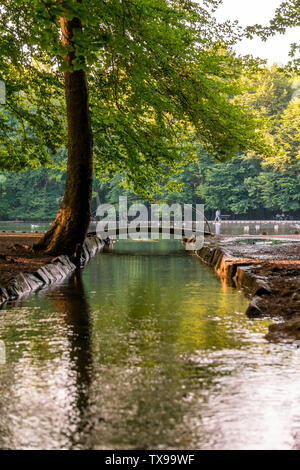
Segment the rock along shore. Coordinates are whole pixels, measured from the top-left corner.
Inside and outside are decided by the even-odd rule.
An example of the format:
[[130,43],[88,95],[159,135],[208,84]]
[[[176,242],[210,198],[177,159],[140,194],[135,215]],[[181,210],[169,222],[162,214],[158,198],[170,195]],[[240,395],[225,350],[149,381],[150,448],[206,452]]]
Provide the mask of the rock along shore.
[[230,237],[221,239],[208,241],[202,249],[195,254],[205,263],[213,267],[220,278],[225,279],[232,285],[243,290],[251,300],[246,313],[250,318],[272,317],[278,322],[270,326],[266,339],[273,342],[280,342],[291,343],[300,339],[300,243],[296,241],[288,241],[278,244],[266,244],[277,242],[269,236],[267,240],[248,240],[244,243],[241,236],[239,241]]
[[[27,296],[36,291],[50,286],[63,281],[73,273],[76,269],[75,265],[68,256],[62,255],[55,258],[41,255],[36,255],[32,252],[31,247],[32,242],[37,240],[41,235],[29,234],[1,234],[0,239],[0,267],[1,271],[0,282],[0,306],[5,302]],[[104,250],[106,243],[95,235],[88,235],[83,245],[80,261],[80,266],[84,267],[95,254]],[[29,244],[24,244],[24,241]]]

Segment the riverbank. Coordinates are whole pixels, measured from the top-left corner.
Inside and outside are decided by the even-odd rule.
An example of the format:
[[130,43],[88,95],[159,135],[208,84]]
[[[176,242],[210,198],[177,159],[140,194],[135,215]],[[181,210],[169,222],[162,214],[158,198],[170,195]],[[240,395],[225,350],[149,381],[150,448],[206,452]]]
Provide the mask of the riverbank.
[[[196,254],[202,261],[212,266],[220,277],[236,287],[243,290],[251,300],[246,314],[252,318],[260,318],[271,317],[275,319],[276,323],[272,325],[266,338],[271,341],[289,343],[300,339],[300,235],[264,236],[224,236],[220,235],[207,239],[206,245]],[[77,268],[68,257],[62,256],[55,258],[46,255],[33,253],[32,246],[42,235],[35,233],[7,233],[0,233],[0,304],[12,299],[18,298],[54,283],[61,282]],[[105,244],[93,234],[89,235],[84,243],[81,261],[82,265],[86,264],[93,255],[104,249]]]
[[53,257],[41,254],[35,254],[31,248],[33,244],[41,238],[42,234],[24,234],[10,233],[0,233],[0,285],[5,284],[11,277],[15,276],[19,273],[25,271],[29,273],[33,273],[46,263],[50,262]]
[[300,339],[300,236],[286,237],[223,237],[210,240],[201,250],[196,253],[200,260],[213,267],[220,278],[225,279],[232,285],[244,291],[251,301],[246,314],[251,318],[260,318],[271,317],[275,319],[276,323],[270,327],[269,332],[266,337],[269,341],[290,343]]
[[[63,255],[55,257],[33,252],[32,245],[41,238],[42,234],[10,233],[5,233],[0,233],[0,305],[7,301],[28,295],[33,292],[48,286],[62,281],[76,270],[76,266],[68,256]],[[89,259],[98,252],[103,250],[105,245],[97,236],[92,235],[87,237],[83,245],[80,261],[80,265],[83,266],[88,263]]]

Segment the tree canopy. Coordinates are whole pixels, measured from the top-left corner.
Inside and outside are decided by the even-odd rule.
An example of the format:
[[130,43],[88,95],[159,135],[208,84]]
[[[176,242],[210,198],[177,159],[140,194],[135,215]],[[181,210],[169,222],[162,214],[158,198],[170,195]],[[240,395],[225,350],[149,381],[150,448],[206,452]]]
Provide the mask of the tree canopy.
[[[241,217],[262,218],[284,213],[300,218],[300,97],[299,93],[300,81],[297,77],[289,77],[273,65],[270,69],[265,68],[250,77],[245,75],[243,79],[247,84],[247,89],[243,94],[242,101],[263,116],[267,116],[271,122],[265,138],[275,141],[280,149],[274,156],[266,158],[251,153],[239,155],[224,163],[216,163],[199,144],[195,161],[187,163],[175,176],[169,178],[154,198],[159,201],[191,203],[204,203],[208,214],[221,207],[225,213]],[[52,170],[42,168],[19,173],[0,173],[0,218],[51,219],[55,216],[62,198],[65,181],[65,172],[61,170]],[[98,201],[116,204],[120,195],[124,194],[124,173],[118,172],[107,180],[94,179],[93,188],[93,212]],[[127,190],[129,201],[137,197]],[[60,158],[67,158],[64,153]],[[170,193],[170,185],[174,191]]]
[[[199,142],[208,153],[223,161],[242,151],[253,150],[262,154],[270,151],[258,129],[262,127],[259,117],[238,100],[244,86],[240,80],[245,62],[230,52],[230,45],[238,38],[230,24],[217,24],[212,13],[219,0],[207,0],[200,3],[188,0],[67,0],[62,2],[55,0],[1,0],[0,32],[1,36],[0,63],[0,78],[6,82],[7,96],[6,107],[0,109],[0,169],[15,170],[53,164],[53,158],[66,142],[66,128],[63,77],[63,71],[82,69],[86,71],[90,92],[90,105],[94,143],[94,168],[97,174],[111,175],[123,171],[130,187],[144,195],[161,183],[162,178],[188,157],[194,156]],[[73,44],[62,45],[59,21],[62,16],[70,19],[79,18],[83,28],[74,28]],[[66,63],[63,58],[71,48],[75,54],[72,65]]]

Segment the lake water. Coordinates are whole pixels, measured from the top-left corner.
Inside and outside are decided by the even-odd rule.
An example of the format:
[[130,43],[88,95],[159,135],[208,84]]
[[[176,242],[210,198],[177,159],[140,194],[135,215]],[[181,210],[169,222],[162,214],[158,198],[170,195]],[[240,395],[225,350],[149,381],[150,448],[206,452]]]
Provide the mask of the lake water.
[[[258,221],[232,222],[224,221],[220,224],[216,224],[210,221],[210,230],[214,233],[228,235],[241,235],[246,234],[255,235],[259,235],[263,232],[265,232],[269,235],[293,235],[296,231],[300,231],[300,221],[271,222],[265,221]],[[43,232],[49,228],[50,224],[49,222],[20,222],[8,221],[10,222],[0,221],[0,231],[33,232],[37,231],[39,232]],[[90,226],[90,230],[96,230],[96,223],[92,222]]]
[[263,232],[269,235],[292,235],[296,232],[300,232],[300,222],[294,221],[277,222],[259,221],[231,222],[227,222],[225,221],[220,224],[211,223],[210,226],[212,233],[227,235],[261,235]]
[[8,304],[0,312],[0,339],[5,349],[5,357],[0,358],[0,448],[5,449],[300,449],[300,350],[292,346],[268,344],[264,339],[270,320],[250,320],[244,315],[249,301],[238,291],[220,282],[211,269],[204,265],[195,257],[186,253],[179,242],[166,241],[149,243],[124,241],[116,244],[114,253],[97,255],[81,273],[58,287],[37,294],[15,304]]

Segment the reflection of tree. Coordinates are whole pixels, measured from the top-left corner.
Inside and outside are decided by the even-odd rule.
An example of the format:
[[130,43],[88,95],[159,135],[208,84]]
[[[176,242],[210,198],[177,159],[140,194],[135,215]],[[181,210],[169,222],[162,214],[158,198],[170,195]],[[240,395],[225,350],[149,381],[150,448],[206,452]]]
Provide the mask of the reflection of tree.
[[[92,378],[92,329],[90,319],[90,308],[86,298],[80,271],[64,285],[56,286],[28,299],[6,306],[10,314],[1,317],[0,330],[1,338],[7,346],[7,364],[0,369],[0,415],[0,447],[11,449],[28,447],[35,448],[74,448],[83,447],[82,440],[87,433],[86,424],[92,425],[87,416]],[[10,420],[12,415],[17,416],[17,421]]]
[[74,447],[77,443],[84,430],[89,399],[89,392],[92,379],[92,327],[90,317],[90,308],[87,300],[80,270],[70,279],[68,285],[61,287],[58,291],[54,291],[51,297],[57,311],[63,314],[65,322],[68,328],[70,367],[72,375],[72,381],[75,390],[70,419],[72,423],[76,422],[76,428],[70,437],[70,446]]

